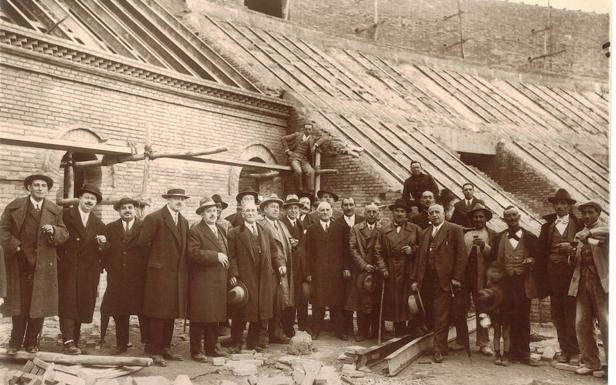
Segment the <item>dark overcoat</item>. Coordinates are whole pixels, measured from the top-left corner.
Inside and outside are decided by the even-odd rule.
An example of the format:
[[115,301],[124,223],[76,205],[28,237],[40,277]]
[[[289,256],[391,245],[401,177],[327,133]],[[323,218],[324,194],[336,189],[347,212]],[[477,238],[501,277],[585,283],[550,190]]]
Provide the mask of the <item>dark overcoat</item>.
[[484,204],[483,200],[478,199],[474,197],[472,198],[470,208],[466,206],[466,201],[467,200],[463,199],[455,203],[454,207],[454,211],[450,220],[449,221],[464,227],[470,227],[472,224],[470,219],[468,216],[468,212],[475,204],[479,203]]
[[[290,307],[295,306],[295,296],[294,277],[292,273],[295,269],[295,262],[293,256],[292,247],[289,239],[291,236],[285,224],[281,221],[277,219],[278,233],[266,219],[258,222],[269,229],[272,234],[277,250],[276,255],[277,260],[274,261],[274,265],[279,266],[286,266],[287,273],[284,278],[287,280],[288,288],[288,297],[286,300]],[[277,268],[274,272],[275,280],[277,286],[282,278]]]
[[452,223],[445,221],[433,240],[430,242],[431,234],[433,229],[432,225],[423,230],[420,236],[420,246],[417,260],[412,272],[411,279],[413,282],[417,282],[420,290],[422,285],[429,257],[429,251],[430,245],[433,249],[435,268],[437,273],[440,286],[442,290],[449,291],[451,280],[454,279],[462,283],[464,281],[468,256],[466,249],[462,227]]
[[178,213],[178,225],[175,224],[168,208],[165,206],[145,217],[138,243],[145,251],[147,259],[143,312],[146,316],[163,319],[181,318],[186,317],[188,280],[187,248],[188,228],[188,222],[182,215]]
[[106,235],[106,229],[104,224],[98,216],[91,212],[88,218],[88,222],[84,228],[77,206],[65,208],[63,212],[63,219],[69,233],[69,239],[59,249],[60,258],[58,264],[59,300],[59,314],[60,318],[72,319],[82,323],[91,323],[98,292],[97,292],[100,275],[102,271],[102,260],[103,249],[99,247],[96,237],[98,235]]
[[224,246],[219,245],[219,241],[214,233],[205,222],[201,221],[190,228],[188,242],[189,270],[189,319],[193,322],[202,322],[209,323],[227,321],[227,293],[228,271],[218,260],[218,253],[228,254],[228,244],[224,229],[221,225],[216,224],[219,236]]
[[292,256],[293,260],[292,271],[293,279],[294,301],[295,305],[301,303],[302,287],[302,283],[305,277],[304,270],[305,272],[305,255],[304,222],[298,219],[295,222],[295,226],[292,226],[290,221],[286,215],[281,220],[287,228],[291,237],[298,241],[298,245],[292,249]]
[[345,256],[345,247],[344,238],[346,225],[332,220],[326,233],[318,220],[306,230],[306,260],[309,274],[312,280],[310,301],[314,307],[335,306],[344,306],[345,282],[343,278],[343,270],[350,270],[349,260]]
[[[51,224],[54,228],[54,235],[50,238],[38,231],[38,239],[36,253],[36,261],[33,279],[33,289],[29,317],[36,318],[58,315],[58,277],[57,266],[58,256],[56,246],[60,245],[68,239],[68,233],[62,217],[62,209],[54,203],[45,199],[41,211],[40,225]],[[0,218],[0,245],[4,250],[6,274],[6,297],[1,313],[5,316],[17,316],[21,314],[21,299],[19,263],[16,251],[21,244],[23,235],[23,224],[28,211],[29,197],[15,199],[7,205]]]
[[382,226],[377,222],[374,229],[370,231],[366,222],[361,222],[353,226],[349,233],[349,249],[351,260],[351,283],[345,305],[345,310],[356,311],[366,314],[373,313],[380,298],[380,284],[375,286],[374,292],[370,293],[362,292],[358,289],[357,282],[358,276],[365,271],[366,265],[371,264],[379,270],[373,273],[375,276],[375,282],[381,282],[378,276],[384,271],[384,263],[380,255],[377,260],[376,248],[380,243],[380,238],[382,231]]
[[143,221],[136,219],[128,234],[125,235],[123,219],[119,219],[106,225],[107,238],[110,245],[103,254],[103,266],[107,272],[107,285],[101,307],[101,314],[108,315],[138,315],[142,314],[146,266],[147,259],[144,250],[140,247],[138,240],[143,227]]
[[406,222],[398,234],[393,223],[382,230],[380,240],[375,249],[377,260],[381,260],[384,265],[380,267],[389,273],[388,279],[385,282],[385,286],[383,310],[383,319],[395,322],[405,321],[411,318],[408,308],[408,297],[410,293],[410,280],[411,272],[415,263],[416,255],[416,251],[409,255],[401,251],[402,247],[409,246],[416,248],[419,243],[421,229],[415,224]]
[[230,230],[228,237],[229,255],[230,259],[229,276],[235,277],[246,285],[249,295],[248,303],[240,309],[234,309],[234,315],[245,321],[252,322],[271,319],[273,315],[273,299],[275,291],[274,278],[274,269],[278,270],[279,266],[275,265],[277,259],[277,247],[270,231],[257,223],[258,230],[260,237],[261,256],[257,255],[253,250],[250,239],[251,235],[250,230],[243,224]]

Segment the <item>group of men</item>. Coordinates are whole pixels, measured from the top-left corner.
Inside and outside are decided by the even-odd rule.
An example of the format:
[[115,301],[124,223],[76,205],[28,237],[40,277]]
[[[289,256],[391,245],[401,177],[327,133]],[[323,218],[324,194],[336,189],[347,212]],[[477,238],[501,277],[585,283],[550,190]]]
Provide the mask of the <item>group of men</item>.
[[[113,205],[120,218],[105,226],[93,210],[103,197],[96,186],[83,185],[76,206],[62,209],[46,198],[54,182],[45,175],[30,175],[23,183],[29,194],[8,204],[0,220],[0,242],[5,256],[7,286],[2,314],[12,317],[13,325],[8,354],[13,355],[23,346],[27,351],[36,352],[44,317],[59,315],[65,354],[79,354],[80,324],[92,322],[100,273],[107,270],[107,286],[100,312],[114,318],[116,329],[116,354],[125,353],[129,344],[128,326],[130,315],[138,315],[145,350],[160,365],[183,358],[170,350],[175,319],[190,319],[190,354],[196,361],[240,351],[245,341],[247,349],[265,350],[269,343],[286,343],[296,329],[309,331],[315,340],[323,333],[327,308],[335,335],[343,341],[354,335],[358,342],[381,334],[384,321],[393,322],[395,336],[434,331],[433,362],[442,362],[449,348],[458,349],[468,345],[467,315],[472,297],[477,313],[482,312],[477,300],[490,279],[485,274],[491,264],[501,265],[513,300],[510,311],[511,345],[491,350],[488,330],[478,323],[477,344],[482,354],[498,356],[500,362],[517,361],[535,366],[530,357],[530,299],[551,296],[552,314],[561,348],[559,362],[568,362],[580,353],[580,375],[602,369],[592,327],[597,319],[607,354],[608,228],[599,225],[600,205],[592,201],[579,206],[581,221],[570,212],[575,201],[562,189],[549,199],[556,212],[548,217],[539,237],[520,227],[520,211],[511,205],[502,212],[508,229],[498,234],[486,225],[494,215],[474,194],[474,186],[467,182],[463,187],[464,199],[455,203],[440,196],[441,203],[436,203],[438,188],[417,162],[411,163],[412,176],[405,182],[403,196],[388,206],[393,219],[381,220],[382,204],[368,201],[361,216],[352,197],[341,198],[342,214],[334,210],[339,196],[326,190],[288,195],[284,201],[273,194],[260,200],[257,192],[247,188],[236,195],[238,211],[224,220],[220,214],[229,205],[218,195],[202,198],[196,211],[202,220],[191,226],[181,212],[187,197],[184,189],[172,189],[162,195],[167,204],[141,219],[136,216],[139,202],[125,196]],[[217,341],[218,331],[231,320],[231,349],[224,349]],[[448,347],[447,338],[449,325],[458,327],[458,340]],[[408,303],[417,297],[421,306],[417,312]],[[353,324],[353,312],[357,315],[357,334]],[[313,307],[310,322],[307,305]]]

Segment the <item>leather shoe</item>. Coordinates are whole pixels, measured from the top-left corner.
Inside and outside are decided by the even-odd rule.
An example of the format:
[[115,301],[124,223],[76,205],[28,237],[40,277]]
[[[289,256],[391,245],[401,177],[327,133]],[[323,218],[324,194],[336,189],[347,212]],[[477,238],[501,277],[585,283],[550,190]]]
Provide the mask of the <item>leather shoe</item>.
[[457,351],[464,350],[465,348],[465,346],[461,344],[460,344],[456,341],[454,341],[454,342],[450,344],[449,349],[451,349],[453,351]]
[[152,355],[151,357],[153,361],[154,364],[161,367],[166,367],[168,366],[166,360],[160,355]]
[[441,353],[437,352],[436,351],[433,355],[433,361],[436,363],[442,363],[444,359],[443,355]]
[[31,353],[37,353],[39,350],[37,346],[26,346],[25,348],[26,352]]
[[584,366],[581,366],[575,370],[575,373],[581,375],[592,375],[594,371],[602,370],[600,369],[602,368],[594,369]]
[[571,356],[567,353],[561,353],[557,358],[557,362],[560,363],[569,363]]
[[181,355],[173,353],[168,349],[164,349],[162,354],[163,358],[167,360],[178,361],[183,361],[183,357]]
[[212,357],[228,357],[229,355],[225,349],[221,348],[215,348],[214,350],[210,352],[206,352],[206,355]]
[[79,355],[82,353],[80,349],[76,346],[74,342],[69,342],[64,344],[63,353],[69,355]]
[[16,355],[18,351],[18,348],[13,347],[9,347],[6,354],[12,356]]
[[120,355],[127,352],[127,347],[115,347],[113,351],[112,350],[111,355]]
[[480,353],[486,356],[492,356],[494,355],[494,351],[488,346],[482,346],[479,350]]
[[520,359],[520,363],[524,364],[529,366],[536,367],[540,366],[539,362],[534,360],[529,357],[525,357],[525,358]]
[[201,352],[191,355],[192,359],[193,360],[199,362],[205,362],[207,361],[207,357],[202,353]]

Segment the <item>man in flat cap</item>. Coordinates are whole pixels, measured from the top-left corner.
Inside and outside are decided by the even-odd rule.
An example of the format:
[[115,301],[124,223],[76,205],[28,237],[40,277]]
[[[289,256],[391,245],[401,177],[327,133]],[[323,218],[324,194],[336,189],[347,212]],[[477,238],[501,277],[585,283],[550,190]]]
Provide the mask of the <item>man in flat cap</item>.
[[0,245],[4,252],[6,272],[6,286],[5,301],[2,312],[4,316],[12,316],[12,327],[7,354],[14,356],[23,343],[27,352],[33,353],[38,350],[37,338],[43,326],[44,317],[58,315],[58,280],[56,263],[58,259],[56,247],[67,241],[68,235],[62,216],[62,209],[46,198],[53,185],[52,179],[44,175],[37,174],[28,176],[24,182],[24,186],[29,192],[28,196],[11,201],[5,208],[0,219]]
[[152,355],[155,363],[161,366],[166,366],[166,360],[183,360],[180,355],[172,353],[170,349],[175,318],[185,318],[187,307],[188,270],[187,256],[188,222],[181,212],[185,200],[189,198],[186,194],[184,189],[174,188],[161,196],[168,201],[164,207],[146,216],[138,243],[145,251],[147,258],[143,314],[148,317],[149,333],[148,331],[149,343],[146,347],[146,352]]
[[146,265],[146,255],[139,246],[138,241],[143,225],[142,221],[136,217],[136,211],[140,203],[129,197],[124,197],[114,204],[114,208],[120,215],[119,219],[106,225],[106,230],[109,246],[105,251],[102,258],[103,266],[107,272],[107,284],[101,307],[101,314],[112,316],[114,320],[116,333],[116,346],[112,354],[116,355],[126,352],[129,344],[129,323],[131,315],[138,315],[142,339],[147,341],[147,325],[142,313]]
[[574,270],[568,294],[576,298],[576,328],[582,364],[575,372],[581,375],[587,375],[602,369],[598,347],[595,339],[594,326],[596,320],[598,322],[606,359],[608,358],[608,327],[609,257],[609,227],[601,225],[599,221],[602,210],[600,204],[594,201],[590,201],[578,206],[585,227],[575,235],[575,241],[579,243],[575,251]]
[[60,328],[64,344],[64,353],[73,355],[82,354],[79,345],[81,324],[92,322],[97,295],[98,284],[102,268],[102,256],[108,245],[105,225],[93,211],[96,206],[102,201],[102,194],[97,186],[85,184],[78,193],[79,201],[77,206],[65,208],[63,212],[63,219],[69,233],[69,239],[59,249],[60,257],[58,263],[59,303]]
[[227,321],[227,288],[229,263],[227,238],[225,230],[217,222],[218,215],[216,202],[211,197],[205,197],[200,202],[196,212],[203,220],[191,227],[188,241],[189,269],[189,303],[190,335],[190,348],[192,359],[196,361],[205,362],[207,356],[213,357],[226,356],[227,354],[217,343],[217,329],[218,323]]
[[547,273],[549,285],[550,305],[552,320],[557,332],[560,349],[560,353],[556,360],[561,363],[567,363],[579,354],[579,350],[575,327],[576,310],[575,299],[568,295],[569,287],[573,273],[573,265],[569,263],[574,249],[571,244],[574,240],[576,233],[583,229],[584,223],[572,213],[572,208],[576,201],[572,199],[567,190],[561,188],[557,190],[554,196],[548,198],[554,209],[554,213],[542,217],[547,221],[542,225],[539,238],[539,242],[543,255],[542,261],[546,264],[543,268]]
[[237,204],[236,213],[228,216],[225,219],[231,223],[232,227],[240,226],[243,222],[242,209],[245,204],[250,203],[258,204],[258,192],[249,187],[244,189],[236,195],[236,200]]

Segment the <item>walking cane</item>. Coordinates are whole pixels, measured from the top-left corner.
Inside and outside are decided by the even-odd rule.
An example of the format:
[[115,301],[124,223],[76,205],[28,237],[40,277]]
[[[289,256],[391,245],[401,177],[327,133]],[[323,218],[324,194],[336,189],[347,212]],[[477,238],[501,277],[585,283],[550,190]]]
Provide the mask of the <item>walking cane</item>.
[[385,282],[385,280],[383,280],[381,289],[380,300],[379,318],[378,339],[378,344],[381,344],[382,338],[382,327],[383,323],[382,319],[384,294]]

